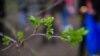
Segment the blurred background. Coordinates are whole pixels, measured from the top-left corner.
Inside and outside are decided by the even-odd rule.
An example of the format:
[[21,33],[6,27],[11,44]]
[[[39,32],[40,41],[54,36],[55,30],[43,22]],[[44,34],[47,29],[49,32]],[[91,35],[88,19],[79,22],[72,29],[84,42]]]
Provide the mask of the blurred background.
[[[16,38],[14,34],[17,31],[23,31],[25,35],[24,37],[27,38],[28,36],[29,35],[33,33],[34,26],[29,22],[29,16],[33,16],[39,19],[43,18],[47,18],[51,16],[53,16],[55,19],[53,23],[53,27],[55,30],[54,29],[55,34],[53,35],[60,35],[61,31],[65,30],[67,27],[68,26],[72,26],[75,30],[81,27],[84,27],[89,30],[89,33],[85,36],[84,37],[83,41],[76,47],[75,48],[71,47],[71,45],[67,42],[65,43],[60,40],[56,38],[50,39],[52,40],[48,40],[45,38],[40,36],[36,36],[25,42],[27,47],[21,48],[21,50],[22,56],[35,56],[34,53],[37,53],[38,55],[39,56],[100,56],[99,53],[100,55],[100,0],[0,0],[0,33],[4,33],[5,34],[12,37],[12,38]],[[15,46],[11,46],[10,48],[4,51],[0,51],[0,56],[16,56],[17,54]],[[46,29],[46,27],[45,26],[41,26],[37,31],[38,32],[45,33]],[[0,36],[0,49],[7,47],[2,45],[2,36]],[[8,27],[3,24],[7,24],[11,26]]]

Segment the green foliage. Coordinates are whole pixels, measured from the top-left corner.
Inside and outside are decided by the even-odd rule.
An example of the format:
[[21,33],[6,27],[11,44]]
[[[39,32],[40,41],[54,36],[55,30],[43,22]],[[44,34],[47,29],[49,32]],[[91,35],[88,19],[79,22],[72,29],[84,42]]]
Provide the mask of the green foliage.
[[50,17],[46,19],[44,19],[41,21],[45,24],[43,25],[50,26],[51,26],[54,20],[54,17]]
[[51,27],[52,27],[52,22],[53,24],[54,18],[53,17],[45,18],[39,20],[32,16],[31,15],[29,19],[35,27],[37,30],[41,24],[43,24],[47,26],[46,37],[49,39],[51,39],[51,35],[55,32],[54,31]]
[[54,34],[54,29],[53,29],[50,27],[48,27],[46,32],[46,36],[49,41],[52,37],[52,34]]
[[69,29],[68,31],[69,37],[70,35],[69,41],[72,45],[76,45],[82,41],[83,40],[83,36],[87,34],[89,32],[83,28],[81,28],[77,30]]
[[49,34],[54,34],[54,30],[55,29],[51,28],[47,31],[51,33]]
[[62,36],[61,40],[65,42],[68,40],[68,36],[67,33],[68,35],[67,31],[62,31],[61,34],[61,38]]
[[[66,30],[61,32],[61,40],[65,42],[68,41],[73,45],[77,45],[79,43],[83,40],[83,36],[87,34],[88,32],[89,31],[85,30],[86,29],[82,27],[82,28],[75,30],[71,27],[67,29]],[[42,24],[43,24],[48,27],[47,28],[45,35],[46,33],[46,37],[49,41],[51,39],[53,34],[54,34],[54,29],[52,28],[52,24],[54,20],[54,18],[52,17],[40,19],[41,20],[34,18],[36,17],[30,16],[29,21],[30,19],[30,21],[34,26],[36,31],[40,26]],[[23,32],[17,32],[18,40],[20,43],[22,41],[24,36]],[[8,45],[10,42],[9,38],[7,37],[9,36],[4,36],[3,40],[3,44],[6,45]]]
[[21,42],[22,41],[24,36],[23,32],[17,32],[18,40],[19,41]]
[[[9,45],[10,43],[10,37],[9,37],[5,35],[2,40],[3,41],[3,45]],[[24,36],[23,32],[17,32],[18,40],[20,43],[23,39],[23,35]]]
[[9,45],[10,43],[9,37],[8,36],[4,36],[2,40],[3,40],[3,45]]
[[41,21],[40,20],[35,18],[36,17],[30,16],[29,21],[30,19],[30,21],[35,27],[35,29],[38,29],[40,27],[41,23]]
[[[83,36],[87,34],[89,32],[83,28],[81,28],[77,30],[75,30],[71,28],[67,29],[66,31],[62,31],[61,34],[61,38],[62,36],[61,40],[65,42],[68,41],[71,43],[76,43],[74,44],[81,42],[83,38]],[[32,16],[31,15],[30,20],[35,26],[37,28],[42,24],[46,25],[47,27],[46,34],[46,38],[47,36],[48,40],[52,38],[52,34],[54,34],[54,30],[52,28],[52,24],[54,20],[54,18],[52,17],[46,18],[39,20]]]
[[80,32],[84,35],[85,35],[90,31],[86,30],[85,31],[85,27],[84,29],[83,27],[79,29],[79,33]]
[[52,28],[52,24],[54,20],[54,18],[52,17],[50,17],[46,19],[43,19],[44,26],[45,24],[47,26],[46,35],[46,36],[49,41],[52,37],[52,34],[54,34],[54,29]]
[[70,28],[67,30],[62,32],[61,36],[62,36],[61,40],[62,38],[62,41],[67,41],[68,40],[72,45],[76,45],[82,41],[83,40],[83,36],[87,34],[89,32],[83,28],[81,28],[77,30],[75,30],[71,28]]

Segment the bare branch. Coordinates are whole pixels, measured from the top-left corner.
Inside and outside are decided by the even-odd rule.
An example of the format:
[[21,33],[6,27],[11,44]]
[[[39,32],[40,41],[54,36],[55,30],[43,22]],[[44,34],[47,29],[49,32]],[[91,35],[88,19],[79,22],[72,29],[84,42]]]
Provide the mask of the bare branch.
[[47,8],[43,10],[38,12],[39,13],[35,13],[34,16],[40,15],[42,13],[49,10],[59,4],[65,0],[58,0],[58,2],[56,2],[56,3],[52,5],[47,7]]
[[34,36],[44,36],[46,35],[41,33],[37,33],[35,34],[31,34],[30,36],[23,40],[23,41],[27,41],[28,40]]
[[52,36],[52,37],[61,39],[61,36]]
[[0,51],[4,51],[10,48],[13,44],[10,44],[10,45]]
[[17,41],[10,37],[7,37],[9,40],[16,44],[17,42]]
[[18,37],[16,35],[16,31],[12,26],[11,24],[6,21],[5,23],[4,21],[4,25],[11,31],[14,36],[14,37]]
[[[38,33],[34,34],[32,34],[28,37],[21,42],[23,42],[28,40],[34,36],[46,36],[46,34]],[[61,39],[61,36],[52,36],[52,37]]]

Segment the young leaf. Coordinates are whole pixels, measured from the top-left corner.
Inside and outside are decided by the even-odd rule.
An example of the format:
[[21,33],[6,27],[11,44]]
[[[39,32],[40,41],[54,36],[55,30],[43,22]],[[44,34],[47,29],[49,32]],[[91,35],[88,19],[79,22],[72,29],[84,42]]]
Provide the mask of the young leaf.
[[61,40],[65,42],[68,40],[68,35],[69,37],[67,30],[66,31],[62,31],[61,34]]
[[54,34],[54,29],[50,29],[50,33],[53,34]]
[[81,28],[77,30],[72,31],[70,30],[69,32],[71,37],[70,38],[70,44],[71,42],[74,46],[75,45],[79,43],[83,40],[83,36],[87,34],[88,32],[84,29],[86,28],[81,27],[83,28]]
[[18,32],[17,34],[19,42],[20,41],[22,41],[24,36],[23,32]]
[[89,34],[87,33],[90,31],[86,30],[83,32],[83,35]]
[[9,37],[8,36],[4,36],[2,40],[3,40],[3,45],[9,45],[10,44],[10,40],[8,39]]
[[31,15],[29,19],[30,21],[34,26],[36,30],[41,24],[41,21],[40,23],[41,20],[39,20],[32,16]]
[[53,29],[50,27],[52,26],[48,27],[46,32],[46,36],[48,39],[49,41],[52,37],[51,36],[53,33]]
[[49,30],[48,28],[48,31],[50,34],[54,34],[54,29],[50,28]]
[[35,17],[34,16],[30,16],[29,20],[31,21],[35,21]]
[[54,20],[54,18],[52,17],[50,17],[46,19],[43,19],[43,23],[47,26],[53,25],[52,24]]
[[45,25],[47,26],[46,35],[46,36],[48,39],[49,40],[53,37],[50,35],[54,34],[54,29],[52,29],[52,25],[54,18],[52,17],[48,17],[50,18],[44,19],[42,21],[44,24]]
[[47,39],[50,40],[52,38],[50,34],[47,34]]

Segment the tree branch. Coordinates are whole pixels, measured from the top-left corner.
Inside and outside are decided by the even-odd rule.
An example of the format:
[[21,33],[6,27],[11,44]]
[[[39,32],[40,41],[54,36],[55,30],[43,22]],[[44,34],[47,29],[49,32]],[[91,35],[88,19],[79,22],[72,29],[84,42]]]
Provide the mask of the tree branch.
[[12,26],[11,24],[6,21],[5,23],[4,21],[4,24],[12,33],[14,37],[18,37],[16,35],[16,31]]
[[58,2],[56,2],[56,3],[52,5],[47,7],[47,8],[43,10],[38,12],[39,13],[35,13],[34,16],[40,15],[42,13],[49,10],[59,4],[65,0],[58,0]]
[[39,33],[35,33],[37,34],[32,34],[30,35],[25,39],[22,41],[27,41],[28,40],[34,36],[45,36],[45,34]]
[[[32,34],[21,42],[24,42],[30,39],[34,36],[46,36],[46,34],[38,33],[34,34]],[[52,37],[61,39],[61,36],[52,36]]]
[[12,46],[14,45],[12,44],[9,45],[5,48],[0,51],[4,51],[8,49]]
[[[20,46],[19,45],[17,42],[17,41],[10,37],[7,37],[9,40],[16,44],[16,47]],[[1,32],[0,35],[0,36],[4,36]]]

